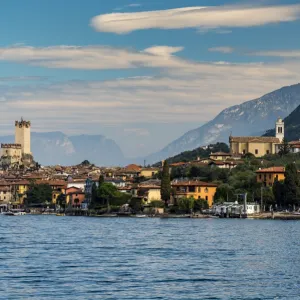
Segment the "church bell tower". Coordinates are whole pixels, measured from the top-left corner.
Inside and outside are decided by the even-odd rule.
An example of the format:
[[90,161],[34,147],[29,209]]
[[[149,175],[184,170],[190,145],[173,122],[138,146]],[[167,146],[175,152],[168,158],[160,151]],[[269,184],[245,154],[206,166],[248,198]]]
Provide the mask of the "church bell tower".
[[276,138],[277,138],[282,142],[284,138],[284,123],[282,119],[280,118],[278,118],[276,122]]

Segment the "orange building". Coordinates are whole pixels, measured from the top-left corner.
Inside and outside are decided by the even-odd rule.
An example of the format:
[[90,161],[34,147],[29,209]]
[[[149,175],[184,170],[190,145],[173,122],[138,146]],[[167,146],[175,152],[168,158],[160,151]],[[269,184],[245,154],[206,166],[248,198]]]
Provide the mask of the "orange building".
[[66,189],[66,203],[73,208],[80,208],[81,204],[85,199],[85,194],[82,190],[82,189],[75,187],[71,187]]
[[258,183],[262,183],[265,186],[271,186],[275,183],[274,182],[276,178],[279,182],[280,181],[285,179],[285,167],[269,167],[271,168],[259,169],[260,170],[256,171],[257,177],[257,181]]
[[210,208],[213,204],[214,200],[214,196],[218,185],[213,183],[208,183],[200,181],[195,180],[189,181],[188,180],[184,181],[179,181],[177,180],[172,182],[172,186],[175,190],[175,197],[177,198],[188,197],[186,198],[192,197],[195,199],[203,199],[207,201]]

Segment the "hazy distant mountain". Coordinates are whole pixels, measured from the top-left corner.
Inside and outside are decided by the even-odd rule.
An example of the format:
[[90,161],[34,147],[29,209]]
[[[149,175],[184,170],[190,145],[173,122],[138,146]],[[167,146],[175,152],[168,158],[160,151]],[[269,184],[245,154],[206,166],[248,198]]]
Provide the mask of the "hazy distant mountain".
[[[53,165],[57,164],[68,165],[77,164],[86,159],[95,164],[104,166],[115,165],[124,163],[124,157],[122,152],[118,145],[112,140],[106,138],[100,135],[88,135],[68,136],[61,132],[55,132],[39,133],[31,132],[31,150],[36,161],[43,165]],[[0,137],[0,143],[14,143],[14,136],[7,136],[5,137]]]
[[[284,119],[285,127],[285,138],[289,141],[295,141],[300,139],[300,104],[295,110]],[[275,134],[275,129],[270,129],[272,130],[268,130],[264,136],[274,136]]]
[[198,147],[218,142],[224,142],[228,143],[228,138],[231,132],[234,136],[246,135],[260,135],[268,129],[274,127],[275,121],[279,116],[283,118],[292,112],[300,103],[300,84],[285,87],[265,95],[260,98],[242,103],[241,105],[235,105],[224,110],[211,121],[200,127],[190,131],[168,145],[162,150],[147,157],[147,162],[153,163],[165,158],[170,157],[185,151],[194,149]]

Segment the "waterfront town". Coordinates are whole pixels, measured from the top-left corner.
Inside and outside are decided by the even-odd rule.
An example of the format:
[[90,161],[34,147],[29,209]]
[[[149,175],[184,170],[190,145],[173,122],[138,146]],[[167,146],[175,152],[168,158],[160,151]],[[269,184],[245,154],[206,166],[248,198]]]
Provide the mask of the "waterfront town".
[[223,143],[205,146],[158,163],[151,166],[132,164],[123,167],[119,166],[105,167],[97,166],[87,160],[73,166],[43,166],[34,160],[30,140],[31,122],[23,120],[15,121],[15,144],[1,144],[0,197],[0,213],[24,212],[38,214],[124,216],[134,215],[139,216],[205,216],[212,215],[237,217],[261,215],[266,212],[272,213],[277,212],[288,212],[297,215],[300,202],[300,184],[298,176],[300,145],[300,141],[286,142],[284,138],[284,122],[279,118],[276,122],[276,137],[229,137],[229,147]]

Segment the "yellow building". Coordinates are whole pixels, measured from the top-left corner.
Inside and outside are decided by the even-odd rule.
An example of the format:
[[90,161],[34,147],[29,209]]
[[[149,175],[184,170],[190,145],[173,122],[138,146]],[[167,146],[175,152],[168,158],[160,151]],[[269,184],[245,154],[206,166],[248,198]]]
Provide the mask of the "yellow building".
[[195,199],[203,199],[207,201],[210,208],[213,204],[214,200],[214,196],[216,192],[217,186],[217,184],[204,182],[195,180],[191,181],[177,181],[177,180],[172,182],[172,186],[175,190],[175,197],[177,198],[184,197],[188,197],[186,198],[192,197]]
[[[12,189],[12,204],[15,205],[23,205],[24,201],[27,196],[26,192],[27,192],[32,182],[31,182],[27,180],[22,180],[15,182],[11,183]],[[56,201],[56,199],[60,193],[65,193],[66,187],[66,182],[61,180],[37,180],[33,182],[36,184],[47,184],[51,186],[52,190],[52,201],[55,205]]]
[[265,186],[271,186],[275,183],[274,182],[276,178],[279,182],[280,181],[285,179],[285,168],[283,167],[271,167],[269,168],[261,169],[256,172],[257,176],[257,181],[258,183],[262,183]]
[[209,157],[212,160],[225,161],[223,160],[229,159],[233,156],[232,155],[231,153],[218,152],[214,152],[216,153],[211,153]]
[[161,181],[157,179],[153,179],[155,180],[149,180],[139,184],[137,188],[137,193],[138,197],[141,197],[145,203],[149,204],[150,203],[153,201],[160,201],[161,199]]
[[230,136],[229,138],[230,150],[231,154],[236,155],[251,153],[257,157],[260,157],[269,154],[274,154],[278,152],[279,147],[278,147],[284,138],[284,124],[283,119],[279,118],[276,123],[276,137],[238,137]]
[[159,169],[157,168],[145,168],[141,169],[141,170],[138,175],[140,177],[151,178],[155,176],[157,173],[158,175]]

